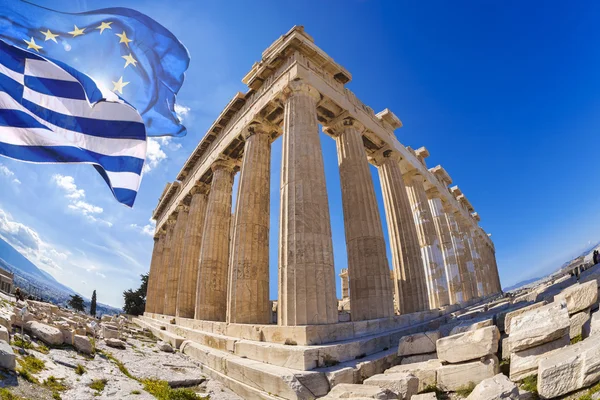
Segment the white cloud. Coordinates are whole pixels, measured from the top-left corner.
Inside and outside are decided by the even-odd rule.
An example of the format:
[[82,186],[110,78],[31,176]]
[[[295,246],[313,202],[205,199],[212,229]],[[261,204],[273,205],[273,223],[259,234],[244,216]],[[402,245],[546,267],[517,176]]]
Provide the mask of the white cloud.
[[139,231],[141,234],[153,237],[155,232],[156,223],[154,220],[150,219],[148,224],[144,225],[145,226],[140,226],[136,224],[130,224],[130,227],[134,229]]
[[19,222],[15,221],[11,215],[0,209],[0,236],[14,247],[26,257],[41,268],[50,271],[55,271],[62,270],[61,264],[68,258],[68,253],[58,251],[51,245],[42,240],[35,230]]
[[182,123],[188,114],[190,110],[190,107],[187,107],[179,104],[175,104],[174,109],[176,113],[177,116]]
[[162,150],[160,141],[165,145],[168,144],[168,138],[148,138],[147,145],[146,161],[143,168],[143,172],[147,173],[158,166],[159,163],[167,158],[166,153]]
[[15,178],[14,178],[12,182],[16,184],[21,184],[21,181],[19,179]]
[[65,191],[65,196],[69,201],[68,208],[84,216],[89,220],[93,222],[97,222],[111,227],[112,223],[96,216],[103,213],[103,208],[96,206],[85,201],[85,191],[78,188],[72,176],[66,176],[55,174],[52,179],[58,187]]
[[9,168],[2,164],[0,164],[0,175],[2,175],[9,178],[14,176],[15,175],[14,172],[9,169]]
[[106,278],[106,275],[103,274],[99,272],[96,272],[96,275],[99,276],[104,279]]

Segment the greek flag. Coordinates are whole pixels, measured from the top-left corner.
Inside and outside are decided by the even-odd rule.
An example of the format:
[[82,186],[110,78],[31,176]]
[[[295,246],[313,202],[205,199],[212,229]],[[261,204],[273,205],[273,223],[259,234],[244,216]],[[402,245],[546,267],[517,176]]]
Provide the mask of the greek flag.
[[37,163],[81,163],[92,164],[105,180],[118,201],[132,207],[141,181],[141,174],[146,154],[146,132],[142,118],[136,110],[113,93],[101,90],[90,77],[58,61],[45,58],[14,46],[0,39],[0,155],[23,161]]

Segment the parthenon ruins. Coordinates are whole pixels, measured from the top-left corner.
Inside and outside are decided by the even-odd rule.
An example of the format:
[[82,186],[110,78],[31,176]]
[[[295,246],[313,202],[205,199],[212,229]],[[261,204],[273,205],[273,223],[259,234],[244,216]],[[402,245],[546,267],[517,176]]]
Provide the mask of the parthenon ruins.
[[[268,398],[267,389],[235,376],[230,365],[223,371],[223,362],[243,365],[247,373],[276,365],[283,376],[288,369],[310,391],[319,390],[306,376],[327,365],[325,353],[340,362],[365,354],[376,354],[398,346],[393,333],[501,292],[493,242],[478,224],[479,215],[442,166],[426,167],[428,152],[424,147],[414,150],[401,144],[393,132],[403,124],[390,109],[376,113],[345,87],[352,75],[326,54],[301,27],[295,27],[268,47],[243,80],[249,91],[237,94],[221,113],[181,169],[176,181],[167,185],[154,212],[156,227],[144,321],[162,325],[176,337],[193,342],[185,352],[201,353],[208,371],[253,398]],[[332,236],[319,127],[336,142],[341,185],[347,256],[343,296],[349,296],[350,321],[341,323],[336,292]],[[281,135],[282,141],[278,275],[278,296],[275,306],[269,297],[269,259],[271,144]],[[379,210],[369,165],[377,167],[385,209]],[[331,353],[340,342],[360,344],[363,337],[382,337],[367,350],[361,345]],[[388,260],[380,211],[385,213],[392,259]],[[232,207],[234,175],[240,172],[235,211]],[[283,398],[298,398],[279,387]]]

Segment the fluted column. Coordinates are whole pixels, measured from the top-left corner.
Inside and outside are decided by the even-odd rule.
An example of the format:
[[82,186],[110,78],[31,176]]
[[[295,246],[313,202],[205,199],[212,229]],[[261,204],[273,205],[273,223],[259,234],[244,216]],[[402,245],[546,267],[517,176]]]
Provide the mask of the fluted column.
[[170,260],[167,276],[166,294],[165,298],[164,313],[166,315],[175,316],[177,307],[177,297],[184,245],[184,240],[188,218],[189,207],[184,204],[177,206],[177,220],[174,227],[171,245]]
[[270,324],[271,316],[269,297],[269,255],[270,197],[270,169],[271,139],[269,133],[257,125],[247,130],[245,134],[246,139],[238,189],[229,273],[227,323],[245,323]]
[[455,211],[449,203],[444,203],[444,208],[446,221],[448,225],[453,248],[457,259],[460,282],[462,287],[461,289],[463,297],[462,302],[470,301],[473,297],[473,293],[470,273],[468,264],[472,262],[470,255],[467,258],[464,241],[456,218]]
[[491,271],[491,266],[489,263],[489,259],[486,251],[486,247],[480,234],[478,228],[474,228],[474,241],[480,258],[481,278],[482,288],[484,296],[490,296],[493,292],[491,279],[492,281],[493,277]]
[[477,266],[473,257],[472,246],[473,248],[470,231],[470,223],[465,219],[461,213],[457,210],[454,215],[459,227],[465,251],[464,253],[465,257],[465,262],[467,266],[470,285],[473,297],[481,297],[482,295],[479,291],[479,287],[477,281],[477,277],[478,273],[476,271]]
[[353,321],[381,318],[393,316],[393,300],[389,276],[389,267],[386,254],[386,249],[376,197],[362,138],[363,126],[352,118],[347,118],[328,128],[335,134],[341,185],[348,264],[351,315]]
[[191,198],[190,203],[187,226],[184,239],[184,245],[177,298],[177,316],[185,318],[194,318],[195,313],[196,291],[198,276],[199,257],[201,249],[206,212],[208,185],[201,183],[197,183],[190,191]]
[[349,297],[349,283],[348,270],[349,269],[346,268],[342,269],[339,275],[339,276],[341,280],[341,285],[342,299],[348,299]]
[[502,292],[501,281],[499,276],[499,272],[496,259],[495,250],[493,244],[489,246],[490,256],[491,263],[494,274],[495,288],[495,293],[500,293]]
[[171,253],[173,234],[176,221],[176,217],[174,215],[170,215],[165,223],[166,229],[164,244],[158,276],[156,283],[154,312],[160,314],[164,314],[165,308],[165,302],[169,268],[171,259]]
[[156,298],[157,283],[164,245],[164,233],[161,231],[154,236],[154,244],[150,268],[147,288],[145,312],[154,313]]
[[234,171],[234,165],[231,161],[217,160],[211,166],[213,176],[207,203],[206,216],[203,231],[203,237],[199,261],[199,268],[196,292],[196,300],[195,319],[215,321],[225,321],[227,305],[227,282],[229,255],[231,211],[232,203],[232,191]]
[[381,159],[377,160],[378,170],[382,191],[391,250],[393,268],[395,277],[394,286],[399,312],[404,314],[422,311],[429,309],[429,302],[426,279],[420,252],[420,247],[414,219],[399,164],[400,156],[387,150]]
[[448,292],[451,305],[452,304],[463,302],[464,298],[457,257],[453,244],[447,220],[443,202],[437,187],[433,187],[427,191],[430,208],[436,232],[439,239],[439,246],[443,256],[446,277],[448,284]]
[[291,82],[284,94],[284,127],[282,149],[280,227],[279,252],[279,285],[278,324],[283,325],[299,325],[337,323],[338,319],[330,219],[323,161],[319,135],[316,106],[321,94],[300,80]]
[[417,230],[417,234],[421,248],[421,254],[422,258],[428,285],[429,299],[431,308],[438,308],[449,304],[448,288],[442,254],[439,246],[439,242],[429,207],[426,193],[424,187],[423,177],[413,171],[404,175],[406,188],[413,212],[414,219]]

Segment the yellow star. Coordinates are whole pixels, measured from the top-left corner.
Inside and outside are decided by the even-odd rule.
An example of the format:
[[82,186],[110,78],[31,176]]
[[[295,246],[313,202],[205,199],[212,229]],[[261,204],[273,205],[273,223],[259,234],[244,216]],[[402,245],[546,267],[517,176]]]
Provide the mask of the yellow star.
[[134,59],[132,55],[133,54],[128,54],[130,55],[122,56],[126,61],[126,63],[124,67],[125,68],[129,65],[131,64],[132,65],[135,67],[137,63],[137,60]]
[[116,82],[112,82],[114,86],[113,91],[117,91],[121,94],[122,94],[122,90],[125,86],[129,84],[131,82],[123,82],[123,77],[121,76],[119,80]]
[[40,32],[45,35],[45,41],[51,40],[57,43],[56,37],[60,36],[57,34],[53,34],[49,29],[45,32],[41,31]]
[[118,43],[125,43],[125,44],[128,48],[128,43],[132,41],[131,39],[127,38],[125,31],[124,30],[122,34],[116,34],[116,36],[120,37],[120,42]]
[[43,47],[36,44],[33,37],[31,37],[30,41],[23,39],[28,46],[27,49],[31,49],[32,47],[35,51],[39,52],[39,49],[43,48]]
[[105,29],[112,29],[110,25],[114,22],[102,22],[101,25],[96,28],[96,29],[100,29],[100,34],[102,34]]
[[85,28],[81,29],[79,29],[75,24],[74,26],[74,30],[67,33],[74,35],[72,36],[75,37],[80,35],[83,35],[84,33]]

